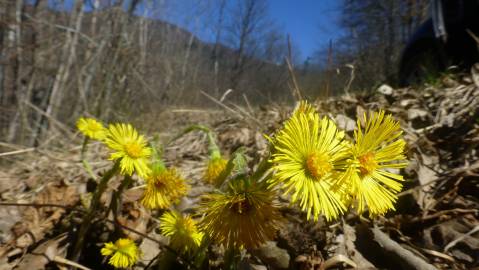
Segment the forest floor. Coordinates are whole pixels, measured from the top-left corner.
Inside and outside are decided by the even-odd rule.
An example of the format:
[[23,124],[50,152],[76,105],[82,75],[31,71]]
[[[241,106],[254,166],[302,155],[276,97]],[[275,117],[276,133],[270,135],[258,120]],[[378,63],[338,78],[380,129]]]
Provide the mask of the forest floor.
[[[335,119],[338,125],[352,135],[356,119],[368,110],[384,109],[400,121],[407,144],[407,155],[410,162],[404,173],[406,181],[395,211],[372,220],[349,213],[337,222],[306,221],[305,216],[298,208],[280,196],[281,212],[288,221],[273,241],[258,249],[248,253],[246,269],[375,269],[479,269],[479,73],[473,70],[472,75],[445,79],[437,86],[398,89],[382,86],[372,94],[350,94],[316,102],[318,111]],[[94,182],[84,169],[80,160],[81,138],[78,134],[60,134],[51,136],[43,145],[34,149],[25,149],[12,145],[0,144],[2,151],[11,153],[0,157],[0,269],[66,269],[70,261],[65,261],[72,237],[79,224],[84,194],[92,189]],[[170,109],[144,125],[148,134],[154,136],[156,131],[164,143],[191,124],[203,124],[211,127],[217,135],[220,147],[227,155],[239,147],[244,146],[252,166],[267,149],[268,144],[263,135],[274,133],[291,112],[292,108],[271,105],[256,109],[243,109],[225,104],[216,110],[186,109]],[[200,196],[213,189],[201,180],[207,156],[207,138],[202,134],[193,132],[169,143],[165,148],[166,165],[178,167],[192,188],[177,208],[184,212],[193,212]],[[167,239],[159,234],[149,212],[136,202],[143,192],[142,187],[132,187],[124,193],[121,221],[126,233],[139,244],[144,256],[134,269],[143,269],[161,250]],[[112,229],[108,220],[97,220],[95,224],[96,231],[90,235],[81,264],[92,269],[109,269],[98,251],[105,232]],[[102,174],[110,165],[107,151],[99,144],[92,144],[87,157],[95,174]],[[221,264],[221,256],[210,257],[210,267],[217,270]],[[118,186],[120,179],[115,179],[108,188],[112,190]],[[111,198],[107,191],[102,201],[106,205]]]

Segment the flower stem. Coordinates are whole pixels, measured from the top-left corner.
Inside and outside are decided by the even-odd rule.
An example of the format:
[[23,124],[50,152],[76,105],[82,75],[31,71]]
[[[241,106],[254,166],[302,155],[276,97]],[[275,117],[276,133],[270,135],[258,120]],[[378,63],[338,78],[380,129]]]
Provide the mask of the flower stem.
[[118,215],[121,210],[122,203],[121,200],[121,196],[125,188],[129,186],[132,181],[132,180],[131,176],[127,175],[126,175],[116,191],[114,193],[108,210],[106,215],[108,216],[109,212],[112,211],[113,213],[114,218],[115,222],[115,230],[120,230],[120,228],[118,225]]
[[91,167],[86,158],[86,153],[88,146],[89,138],[85,136],[82,146],[81,153],[81,160],[83,165],[85,169],[92,179],[96,180],[97,178],[95,174],[93,172]]
[[103,194],[107,187],[108,181],[115,175],[118,170],[119,166],[119,162],[116,162],[112,168],[104,174],[93,195],[90,205],[89,209],[83,219],[82,223],[78,232],[75,244],[73,250],[72,257],[73,261],[78,261],[80,257],[84,242],[84,238],[89,230],[92,223],[92,219],[100,203],[100,199],[102,194]]
[[272,165],[272,164],[270,161],[271,155],[269,151],[268,150],[268,154],[264,157],[262,158],[257,167],[255,171],[251,177],[251,180],[256,182],[260,180],[264,176],[267,171],[271,169]]
[[232,270],[237,270],[239,267],[239,263],[241,260],[241,253],[240,249],[233,244],[228,248],[227,248],[224,255],[224,259],[225,269]]

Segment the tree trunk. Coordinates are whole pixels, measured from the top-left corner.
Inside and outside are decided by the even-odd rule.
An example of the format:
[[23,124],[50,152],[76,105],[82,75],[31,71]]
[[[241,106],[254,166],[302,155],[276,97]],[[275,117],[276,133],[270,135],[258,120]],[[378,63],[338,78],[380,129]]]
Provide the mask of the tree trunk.
[[63,100],[64,92],[68,90],[65,87],[70,74],[71,67],[76,57],[76,50],[78,41],[78,37],[81,30],[83,15],[83,0],[76,0],[74,11],[72,12],[70,24],[74,30],[73,32],[69,31],[66,32],[66,40],[64,45],[60,64],[51,92],[46,114],[52,117],[56,118]]

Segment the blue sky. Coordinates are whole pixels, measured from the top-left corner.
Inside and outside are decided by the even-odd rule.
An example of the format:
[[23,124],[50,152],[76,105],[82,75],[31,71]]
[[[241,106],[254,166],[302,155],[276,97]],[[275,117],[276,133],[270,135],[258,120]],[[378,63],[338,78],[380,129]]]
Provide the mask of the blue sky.
[[[341,1],[337,0],[268,0],[269,15],[286,33],[290,34],[292,42],[299,50],[300,61],[305,61],[307,57],[312,56],[317,49],[328,46],[329,40],[336,40],[341,34],[339,26],[338,28],[339,14],[339,5]],[[149,16],[160,18],[185,28],[197,35],[201,39],[207,41],[213,41],[214,33],[204,27],[204,22],[198,22],[204,18],[199,18],[198,14],[202,14],[198,3],[202,4],[208,3],[208,0],[177,0],[169,2],[167,5],[159,4],[156,8],[157,11],[153,11]],[[74,0],[64,0],[65,9],[71,9]],[[60,0],[47,0],[52,4]],[[215,14],[210,14],[211,19],[216,17]],[[158,1],[155,3],[164,3],[167,1]],[[209,0],[209,3],[215,3],[214,0]],[[138,15],[143,15],[141,10]]]
[[313,55],[318,48],[328,45],[330,39],[333,40],[340,36],[340,28],[338,27],[339,15],[339,5],[340,1],[336,0],[269,0],[270,16],[280,24],[290,35],[292,40],[299,48],[301,52],[301,58],[304,60],[309,56]]
[[[292,42],[299,50],[300,61],[304,61],[318,49],[329,44],[329,40],[335,40],[341,35],[341,31],[338,25],[340,15],[339,10],[340,0],[267,0],[269,9],[268,14],[280,27],[283,30],[290,35]],[[171,13],[166,17],[159,16],[165,19],[187,29],[206,41],[214,41],[214,35],[211,31],[202,27],[200,22],[193,22],[193,18],[198,17],[194,15],[198,7],[198,1],[204,3],[209,0],[179,0],[171,10],[181,11],[179,14]],[[216,20],[218,14],[213,14],[210,16]],[[210,0],[213,4],[215,0]],[[232,4],[233,0],[228,3]]]

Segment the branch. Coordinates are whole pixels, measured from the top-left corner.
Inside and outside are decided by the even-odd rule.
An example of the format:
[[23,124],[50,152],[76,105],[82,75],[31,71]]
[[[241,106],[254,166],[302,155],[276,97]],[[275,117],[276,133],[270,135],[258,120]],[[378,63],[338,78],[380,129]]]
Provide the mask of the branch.
[[387,235],[380,230],[377,226],[371,229],[374,236],[374,240],[385,250],[394,253],[398,256],[404,261],[415,269],[432,270],[437,270],[437,268],[431,264],[428,263],[422,259],[418,257],[410,251],[404,248],[394,241]]
[[55,24],[49,22],[36,19],[29,15],[25,13],[24,16],[33,21],[39,23],[55,27],[59,29],[65,30],[69,32],[78,34],[80,36],[97,47],[100,45],[90,37],[87,35],[73,28],[61,25]]

